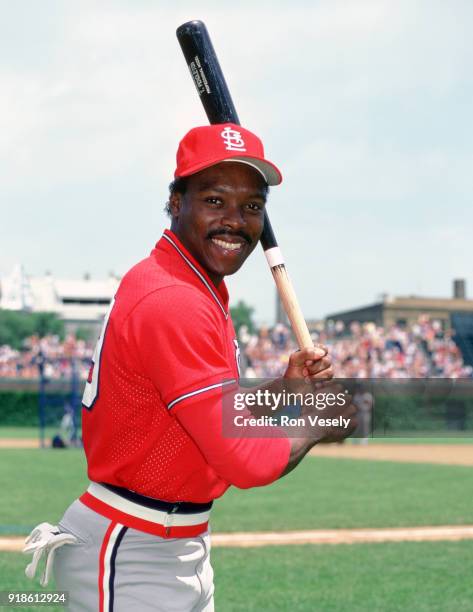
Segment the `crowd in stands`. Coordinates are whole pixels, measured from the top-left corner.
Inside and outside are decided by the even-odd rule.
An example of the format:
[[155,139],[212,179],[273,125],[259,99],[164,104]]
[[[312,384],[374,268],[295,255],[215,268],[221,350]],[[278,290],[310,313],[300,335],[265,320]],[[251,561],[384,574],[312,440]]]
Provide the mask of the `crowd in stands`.
[[[411,378],[434,377],[456,378],[471,377],[473,372],[471,367],[464,364],[461,353],[453,339],[453,331],[443,331],[441,323],[426,316],[421,316],[416,324],[408,327],[394,325],[387,330],[372,323],[353,323],[347,328],[342,321],[328,321],[316,332],[312,334],[314,342],[327,345],[334,365],[335,376],[342,378]],[[296,348],[288,328],[279,323],[272,329],[262,328],[255,334],[250,334],[242,327],[239,334],[247,377],[274,377],[282,374],[286,367],[289,354]]]
[[[473,376],[472,367],[466,365],[450,331],[443,331],[440,322],[423,315],[414,326],[407,327],[394,325],[387,330],[372,323],[352,323],[348,328],[340,321],[326,323],[313,333],[313,341],[329,346],[336,378],[409,378],[432,377],[461,378]],[[83,380],[87,378],[93,353],[93,345],[69,336],[63,342],[56,336],[47,336],[41,339],[34,337],[28,338],[22,351],[14,350],[8,346],[0,346],[0,378],[38,378],[40,367],[48,380],[69,379],[75,370],[76,375]],[[239,332],[242,361],[242,375],[248,377],[277,377],[285,371],[289,356],[296,348],[289,329],[281,323],[272,328],[261,327],[257,332],[252,334],[243,326]]]
[[36,336],[32,336],[25,341],[23,350],[19,351],[7,346],[0,346],[0,378],[13,378],[34,379],[39,377],[40,368],[42,368],[44,377],[49,380],[71,379],[74,367],[76,376],[82,380],[87,378],[92,358],[94,348],[91,344],[68,335],[63,342],[56,335],[49,335],[40,339]]

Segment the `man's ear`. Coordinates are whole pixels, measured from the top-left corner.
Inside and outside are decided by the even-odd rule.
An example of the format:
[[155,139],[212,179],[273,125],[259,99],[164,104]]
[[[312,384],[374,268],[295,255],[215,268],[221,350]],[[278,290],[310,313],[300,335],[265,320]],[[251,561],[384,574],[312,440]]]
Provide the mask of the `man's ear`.
[[172,218],[177,219],[182,206],[182,194],[178,192],[175,192],[170,195],[169,202],[169,206]]

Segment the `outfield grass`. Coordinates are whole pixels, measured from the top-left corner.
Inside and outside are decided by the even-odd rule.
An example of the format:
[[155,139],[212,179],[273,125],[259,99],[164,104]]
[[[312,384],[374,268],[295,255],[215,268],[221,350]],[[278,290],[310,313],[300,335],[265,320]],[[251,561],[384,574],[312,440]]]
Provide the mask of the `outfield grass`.
[[293,473],[268,487],[244,492],[232,489],[217,503],[212,525],[215,531],[312,529],[457,524],[473,523],[473,506],[471,502],[471,492],[473,488],[473,473],[470,467],[423,464],[417,464],[308,457]]
[[[39,427],[28,427],[24,426],[20,427],[14,426],[2,426],[0,429],[0,439],[10,438],[11,439],[39,439]],[[59,428],[46,427],[45,430],[45,436],[49,438],[57,432]]]
[[472,611],[473,583],[471,576],[472,542],[426,542],[327,546],[294,546],[252,549],[215,549],[212,553],[216,586],[216,609],[222,612],[296,611],[313,612],[463,612]]
[[[471,560],[473,556],[473,542],[440,542],[274,547],[250,549],[213,549],[212,562],[215,572],[217,612],[266,612],[279,611],[302,612],[413,612],[468,612],[472,609],[473,585],[471,578]],[[31,582],[24,577],[25,557],[18,553],[0,553],[0,590],[11,589],[41,590],[37,583]],[[55,588],[52,582],[46,590]],[[58,608],[40,608],[46,611]],[[39,608],[21,608],[31,610]]]
[[[51,591],[55,589],[54,577],[51,579],[47,587],[43,588],[39,586],[39,578],[44,566],[42,561],[37,570],[35,581],[30,580],[25,576],[24,571],[26,566],[31,560],[31,555],[24,555],[20,553],[4,552],[0,552],[0,590],[19,591],[24,590],[38,592]],[[28,606],[17,608],[22,611],[37,611],[51,612],[65,609],[62,606]],[[0,606],[1,610],[14,609]]]
[[[307,457],[301,465],[288,476],[268,487],[243,491],[231,488],[214,506],[212,525],[214,531],[242,531],[374,527],[455,524],[473,524],[471,493],[473,486],[473,473],[470,467],[369,461],[312,457]],[[0,449],[0,479],[4,493],[0,498],[0,533],[19,534],[28,533],[32,526],[41,521],[57,522],[70,503],[85,490],[87,483],[85,461],[82,450],[73,450]]]
[[[369,439],[369,444],[473,444],[473,437],[469,434],[463,434],[459,432],[455,435],[440,437],[430,437],[427,435],[424,437],[400,437],[384,436],[378,435],[377,437]],[[0,427],[0,439],[4,438],[17,439],[39,439],[39,427],[19,427],[4,425]],[[45,428],[45,437],[48,444],[53,436],[59,432],[59,426],[55,427],[49,426]],[[355,444],[360,441],[351,438],[345,444]],[[80,437],[80,430],[78,434]]]
[[85,457],[82,450],[70,449],[2,449],[0,453],[0,478],[4,493],[0,497],[0,534],[28,533],[31,527],[41,521],[56,522],[73,499],[83,492],[87,484]]

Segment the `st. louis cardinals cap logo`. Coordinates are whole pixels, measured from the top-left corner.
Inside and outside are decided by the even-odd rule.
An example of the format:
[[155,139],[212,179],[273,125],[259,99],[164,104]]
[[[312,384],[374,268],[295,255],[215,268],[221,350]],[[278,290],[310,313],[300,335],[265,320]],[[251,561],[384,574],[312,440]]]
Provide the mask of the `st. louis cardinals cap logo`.
[[282,179],[281,173],[275,165],[264,157],[264,149],[261,140],[253,133],[241,126],[231,122],[201,126],[191,129],[180,142],[176,157],[177,166],[174,174],[175,178],[189,176],[224,161],[230,161],[244,163],[251,166],[261,174],[268,185],[278,185]]
[[239,131],[232,129],[229,125],[221,132],[221,136],[226,146],[227,150],[244,152],[246,151],[245,144],[244,140],[243,140]]

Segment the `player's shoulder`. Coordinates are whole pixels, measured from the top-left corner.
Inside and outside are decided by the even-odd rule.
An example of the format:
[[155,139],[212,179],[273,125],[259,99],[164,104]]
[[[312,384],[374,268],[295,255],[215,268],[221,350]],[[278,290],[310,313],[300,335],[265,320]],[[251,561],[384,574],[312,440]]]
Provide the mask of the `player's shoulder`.
[[134,308],[130,311],[129,316],[135,318],[148,316],[163,323],[165,319],[171,320],[173,324],[194,320],[198,317],[210,318],[214,318],[205,295],[194,286],[181,282],[172,282],[155,288],[147,293],[135,304]]
[[164,266],[151,254],[143,259],[130,268],[123,277],[118,291],[125,292],[131,290],[137,292],[146,292],[151,289],[158,288],[167,282],[168,272]]
[[147,294],[129,310],[122,322],[121,329],[126,337],[134,338],[137,344],[141,344],[161,342],[165,338],[188,338],[212,337],[216,342],[222,336],[222,332],[218,317],[215,317],[208,304],[197,289],[183,284],[174,284],[163,286]]
[[116,295],[116,304],[123,317],[151,314],[157,316],[172,313],[175,318],[180,314],[184,315],[191,309],[197,311],[208,308],[206,295],[200,289],[191,283],[175,274],[172,266],[162,256],[159,260],[152,254],[131,268],[123,277]]

